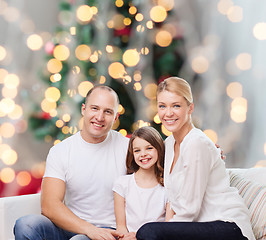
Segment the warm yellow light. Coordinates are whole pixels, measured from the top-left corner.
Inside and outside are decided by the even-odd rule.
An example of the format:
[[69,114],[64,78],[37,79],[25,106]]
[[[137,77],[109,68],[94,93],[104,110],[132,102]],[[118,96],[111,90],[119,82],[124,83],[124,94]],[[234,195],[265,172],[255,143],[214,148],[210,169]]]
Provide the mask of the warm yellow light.
[[131,19],[129,18],[125,18],[124,21],[123,21],[126,26],[129,26],[131,23]]
[[61,74],[57,73],[50,76],[50,81],[53,82],[57,82],[61,80],[62,78]]
[[144,89],[144,94],[148,99],[153,100],[151,99],[156,99],[157,85],[158,84],[152,83],[150,84],[148,84]]
[[64,122],[61,120],[57,120],[55,125],[57,126],[55,127],[62,128],[64,126]]
[[18,173],[16,179],[16,180],[18,184],[19,185],[23,187],[24,186],[30,185],[29,184],[31,181],[31,176],[29,172],[25,171],[22,171]]
[[54,87],[49,87],[45,92],[45,97],[48,101],[53,102],[54,102],[58,101],[61,95],[60,90],[58,88]]
[[79,66],[73,66],[72,71],[72,72],[74,75],[78,75],[80,72],[81,71]]
[[41,107],[43,111],[49,113],[53,110],[56,109],[57,105],[56,102],[51,102],[45,99],[41,102]]
[[8,149],[3,152],[1,158],[2,156],[2,161],[7,165],[14,165],[17,161],[18,156],[17,155],[16,151],[14,151],[14,150],[10,148]]
[[174,0],[158,0],[158,5],[162,6],[163,7],[168,11],[172,10],[174,6]]
[[249,70],[251,68],[252,64],[252,59],[250,54],[246,53],[243,53],[239,54],[236,58],[236,66],[241,70],[246,71],[244,70]]
[[247,101],[246,99],[241,97],[242,98],[235,98],[232,102],[231,106],[231,110],[230,115],[232,120],[238,123],[244,122],[246,121],[247,105]]
[[144,26],[140,25],[139,24],[136,28],[137,32],[144,32],[145,28]]
[[116,6],[118,7],[122,7],[124,4],[123,0],[116,0],[115,3]]
[[69,133],[72,134],[78,133],[77,132],[78,130],[76,126],[71,126],[69,129]]
[[4,80],[7,75],[8,75],[8,71],[6,69],[0,68],[0,84],[4,83]]
[[8,89],[12,89],[17,88],[20,82],[19,77],[15,74],[9,74],[5,77],[4,82],[5,87],[10,88]]
[[90,82],[88,81],[84,81],[80,83],[78,87],[78,91],[79,93],[82,97],[86,97],[86,96],[88,92],[93,86],[94,85]]
[[261,40],[266,40],[266,22],[260,22],[256,24],[255,25],[253,29],[253,35],[254,35],[256,39]]
[[141,73],[140,71],[136,71],[135,70],[134,75],[133,77],[135,81],[141,81],[142,78]]
[[161,6],[155,6],[151,9],[150,14],[150,16],[153,21],[156,22],[162,22],[166,19],[167,15],[167,12],[165,8]]
[[134,6],[131,6],[129,9],[129,13],[132,15],[136,14],[137,10],[138,9]]
[[15,133],[15,129],[14,125],[8,122],[4,122],[1,126],[0,131],[0,135],[5,138],[9,138],[13,137]]
[[2,46],[0,44],[0,61],[4,60],[7,54],[7,53],[6,49]]
[[31,173],[33,177],[38,178],[42,178],[44,174],[45,170],[45,162],[41,162],[41,163],[34,164],[31,169]]
[[[0,144],[0,158],[2,158],[3,153],[7,150],[11,149],[11,147],[7,144]],[[2,139],[2,138],[0,135],[1,139]]]
[[15,176],[15,171],[13,169],[9,168],[3,168],[0,173],[0,177],[2,182],[6,183],[10,183],[14,180]]
[[137,13],[135,17],[136,21],[138,21],[139,22],[143,20],[144,18],[143,14],[139,13],[138,14]]
[[61,61],[58,60],[54,58],[53,58],[49,60],[47,64],[47,68],[49,72],[55,74],[53,73],[57,73],[61,71],[63,66]]
[[54,145],[55,145],[61,142],[62,141],[58,139],[54,141]]
[[76,11],[76,15],[77,19],[83,24],[84,24],[88,23],[91,20],[93,16],[93,12],[90,6],[86,5],[82,5],[78,7]]
[[127,131],[124,129],[120,129],[119,131],[123,136],[127,136]]
[[15,104],[14,100],[7,98],[5,98],[0,101],[0,105],[1,111],[2,111],[6,114],[11,113],[14,109],[15,108]]
[[93,7],[92,5],[91,10],[94,16],[95,15],[98,13],[98,8],[94,6]]
[[117,14],[112,18],[113,24],[113,28],[117,30],[120,30],[124,28],[125,27],[124,20],[125,17],[121,14]]
[[51,109],[49,113],[51,117],[56,117],[57,115],[57,110],[55,109]]
[[64,134],[68,134],[69,132],[69,127],[68,126],[64,126],[62,129],[62,133]]
[[127,66],[131,67],[136,66],[139,62],[140,58],[139,53],[135,50],[137,49],[130,49],[125,51],[122,57],[123,61]]
[[231,1],[233,0],[220,0],[217,5],[217,7],[218,11],[222,14],[225,15],[229,12],[227,11],[235,4]]
[[117,120],[113,123],[112,129],[114,130],[118,128],[120,124],[120,120],[119,119],[115,119]]
[[5,85],[2,89],[2,97],[7,98],[14,99],[17,95],[17,88],[11,88],[13,89],[7,88]]
[[241,22],[243,19],[243,9],[239,6],[234,6],[230,7],[227,13],[227,15],[228,19],[232,22]]
[[135,84],[134,82],[134,88],[136,91],[140,91],[142,88],[141,83],[140,82],[136,82]]
[[108,53],[112,53],[113,51],[113,46],[109,45],[107,45],[106,48],[106,52]]
[[124,65],[118,62],[113,62],[115,63],[111,63],[108,68],[108,72],[111,77],[115,79],[122,78],[123,78],[123,77],[126,73],[126,71]]
[[76,35],[76,27],[70,27],[70,34],[72,35]]
[[121,116],[122,115],[125,113],[125,108],[120,104],[119,105],[118,112]]
[[131,76],[127,75],[126,74],[123,78],[123,82],[126,84],[130,83],[132,80]]
[[104,84],[106,81],[106,77],[104,76],[100,76],[99,82],[100,84]]
[[36,34],[34,34],[30,35],[27,39],[27,44],[28,48],[29,48],[34,51],[36,51],[40,49],[43,45],[43,41],[41,37],[40,36]]
[[91,55],[91,50],[89,46],[87,45],[84,44],[80,45],[76,48],[75,53],[76,56],[79,60],[84,61],[89,59]]
[[156,35],[155,39],[157,44],[162,47],[166,47],[170,45],[172,41],[172,36],[168,31],[162,30],[160,31],[156,34]]
[[266,141],[264,144],[264,155],[266,155]]
[[70,55],[70,51],[68,47],[64,45],[60,45],[62,44],[58,45],[54,48],[53,54],[55,58],[61,61],[64,61],[68,59]]
[[23,114],[23,110],[21,106],[17,105],[16,104],[13,110],[13,111],[8,114],[9,118],[14,120],[17,119],[21,118]]
[[229,84],[228,85],[226,89],[227,95],[231,98],[233,99],[236,98],[242,97],[242,87],[241,83],[237,82],[233,82]]
[[163,125],[161,125],[161,129],[162,133],[166,136],[170,136],[172,133],[166,129]]
[[216,144],[218,140],[218,138],[217,134],[214,130],[210,129],[206,129],[205,131],[204,129],[204,133]]
[[90,56],[90,60],[92,63],[96,63],[98,61],[99,57],[98,58],[98,54],[96,51],[93,53],[94,54]]
[[197,73],[202,74],[200,73],[205,73],[209,68],[209,62],[207,58],[203,56],[198,56],[194,58],[191,63],[192,67],[193,70]]
[[148,21],[146,24],[146,27],[149,29],[153,29],[153,22],[152,21]]
[[62,116],[62,120],[65,122],[69,122],[71,120],[71,116],[69,114],[65,114]]
[[158,113],[154,116],[153,120],[156,124],[160,124],[161,122],[160,118],[159,117]]

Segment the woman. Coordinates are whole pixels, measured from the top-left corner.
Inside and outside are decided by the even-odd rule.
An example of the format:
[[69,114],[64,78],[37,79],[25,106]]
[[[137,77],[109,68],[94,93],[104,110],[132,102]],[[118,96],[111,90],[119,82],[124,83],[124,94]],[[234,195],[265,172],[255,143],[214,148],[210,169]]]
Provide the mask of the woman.
[[162,240],[160,239],[174,240],[191,239],[204,240],[209,239],[222,240],[242,240],[247,239],[251,240],[255,239],[252,230],[247,209],[238,193],[236,189],[230,187],[229,182],[229,176],[226,174],[225,165],[221,157],[220,151],[215,146],[213,142],[200,130],[194,127],[191,120],[191,116],[194,107],[192,93],[189,85],[185,80],[175,77],[170,77],[159,84],[157,91],[157,104],[159,117],[164,127],[173,134],[165,140],[166,151],[165,158],[164,181],[173,217],[170,222],[158,223],[148,223],[142,226],[137,233],[137,239]]

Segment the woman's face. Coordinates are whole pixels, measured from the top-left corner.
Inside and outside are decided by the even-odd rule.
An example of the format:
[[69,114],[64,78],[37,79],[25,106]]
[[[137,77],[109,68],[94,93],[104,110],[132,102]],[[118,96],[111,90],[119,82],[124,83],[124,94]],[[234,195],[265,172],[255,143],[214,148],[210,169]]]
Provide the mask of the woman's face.
[[160,92],[157,97],[157,106],[159,118],[166,129],[171,132],[177,132],[181,130],[183,126],[190,122],[190,116],[193,111],[193,107],[194,107],[193,103],[188,106],[187,102],[183,96],[180,96],[175,93],[171,92],[165,90],[165,91]]

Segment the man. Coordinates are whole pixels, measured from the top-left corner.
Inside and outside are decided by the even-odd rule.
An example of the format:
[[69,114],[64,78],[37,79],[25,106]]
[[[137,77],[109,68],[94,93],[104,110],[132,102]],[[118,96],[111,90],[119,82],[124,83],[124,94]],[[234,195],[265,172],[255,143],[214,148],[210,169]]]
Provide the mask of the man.
[[106,86],[98,86],[91,89],[86,96],[85,102],[82,106],[81,111],[84,118],[84,123],[81,131],[61,142],[51,148],[47,157],[46,168],[42,184],[41,203],[42,215],[38,216],[31,215],[20,218],[16,223],[14,229],[15,239],[19,240],[24,239],[36,240],[85,239],[100,239],[113,240],[117,237],[122,237],[118,232],[114,230],[115,226],[112,185],[117,177],[126,173],[125,162],[128,144],[128,139],[117,132],[110,129],[118,116],[119,99],[114,90]]

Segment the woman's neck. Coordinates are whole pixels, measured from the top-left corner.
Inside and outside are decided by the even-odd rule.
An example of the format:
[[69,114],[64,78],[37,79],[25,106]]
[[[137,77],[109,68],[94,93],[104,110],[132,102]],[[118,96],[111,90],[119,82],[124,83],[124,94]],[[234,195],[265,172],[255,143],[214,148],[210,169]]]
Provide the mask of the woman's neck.
[[173,135],[176,143],[180,145],[184,138],[190,131],[193,127],[193,124],[191,122],[187,122],[179,131],[175,132],[173,132]]

